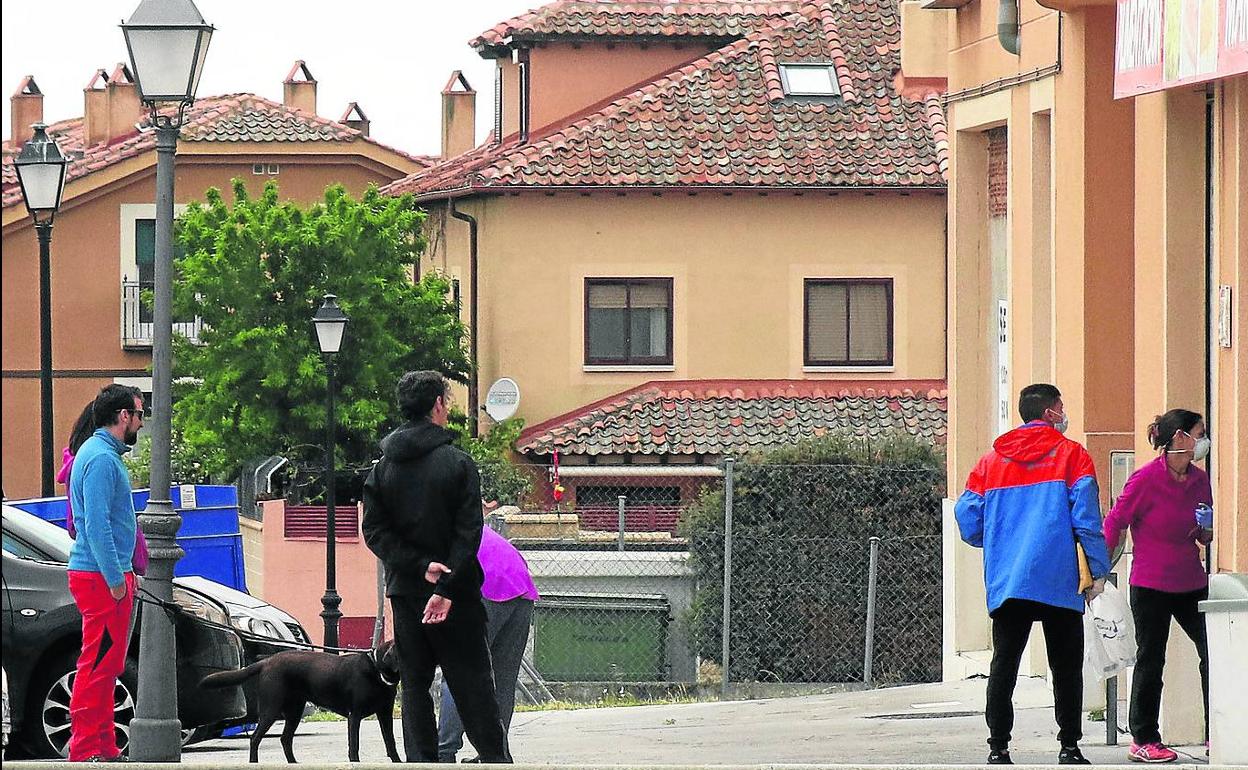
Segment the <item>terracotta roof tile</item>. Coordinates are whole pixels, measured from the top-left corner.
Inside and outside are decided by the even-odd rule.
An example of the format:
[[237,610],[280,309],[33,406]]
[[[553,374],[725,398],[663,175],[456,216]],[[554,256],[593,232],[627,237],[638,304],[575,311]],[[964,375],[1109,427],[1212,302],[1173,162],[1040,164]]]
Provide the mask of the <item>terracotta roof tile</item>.
[[[496,146],[485,145],[386,186],[387,193],[413,193],[420,197],[522,187],[689,187],[712,186],[793,188],[826,187],[943,187],[948,145],[936,135],[945,126],[939,100],[907,101],[893,89],[893,76],[899,66],[899,23],[895,0],[806,0],[793,12],[590,113],[520,146],[513,137]],[[842,97],[818,100],[783,97],[778,67],[785,62],[835,61]],[[671,2],[665,8],[691,5]]]
[[669,0],[632,1],[600,0],[558,0],[500,23],[470,41],[469,45],[478,49],[504,45],[506,40],[537,40],[550,39],[706,37],[729,39],[743,36],[776,18],[795,10],[800,2],[769,2],[752,0],[673,2]]
[[[353,142],[359,140],[385,148],[426,166],[431,165],[433,159],[408,154],[383,144],[341,123],[304,112],[252,94],[243,93],[198,99],[188,110],[180,136],[181,142]],[[68,171],[68,182],[155,149],[155,134],[151,131],[138,131],[112,141],[85,146],[83,118],[75,118],[51,124],[47,131],[72,159]],[[3,207],[20,203],[21,195],[12,163],[20,147],[5,141],[3,145]]]
[[860,436],[877,436],[891,432],[905,432],[937,444],[946,443],[947,392],[943,381],[832,382],[821,380],[770,380],[738,381],[704,380],[671,382],[653,381],[526,429],[517,442],[517,451],[542,455],[558,450],[562,454],[601,455],[636,454],[690,454],[731,455],[759,448],[785,445],[834,430]]

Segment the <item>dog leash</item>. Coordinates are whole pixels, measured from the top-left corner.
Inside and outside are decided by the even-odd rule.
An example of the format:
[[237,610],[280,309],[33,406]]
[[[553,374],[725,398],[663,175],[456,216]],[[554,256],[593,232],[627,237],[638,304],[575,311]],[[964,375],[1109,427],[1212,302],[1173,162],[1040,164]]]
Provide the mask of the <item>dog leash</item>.
[[[264,636],[206,619],[192,614],[175,602],[161,599],[150,593],[147,589],[139,587],[135,598],[141,602],[161,608],[169,617],[171,622],[179,615],[189,616],[199,623],[233,633],[241,639],[255,642],[301,650],[316,650],[334,653],[345,653],[367,654],[371,651],[356,648],[334,647],[314,644],[310,642],[295,642]],[[375,666],[377,661],[373,660]]]

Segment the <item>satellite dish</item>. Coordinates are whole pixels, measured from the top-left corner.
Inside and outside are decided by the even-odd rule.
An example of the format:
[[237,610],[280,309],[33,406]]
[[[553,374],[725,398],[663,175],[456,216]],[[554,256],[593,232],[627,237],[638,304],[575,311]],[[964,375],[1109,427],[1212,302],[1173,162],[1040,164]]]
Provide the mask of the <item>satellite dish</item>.
[[506,420],[515,414],[518,408],[520,397],[519,387],[514,380],[505,377],[499,379],[492,384],[487,394],[484,409],[493,420],[498,421]]

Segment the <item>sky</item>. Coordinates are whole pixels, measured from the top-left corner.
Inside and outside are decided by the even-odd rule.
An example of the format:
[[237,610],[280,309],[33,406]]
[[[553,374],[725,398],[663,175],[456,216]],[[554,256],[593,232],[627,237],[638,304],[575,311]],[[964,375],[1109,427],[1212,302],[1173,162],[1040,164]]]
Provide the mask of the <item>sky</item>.
[[[454,69],[461,69],[476,91],[478,140],[493,126],[493,62],[482,59],[466,42],[497,23],[541,5],[545,0],[394,0],[348,0],[342,3],[325,0],[194,0],[204,18],[215,27],[197,96],[249,92],[281,102],[283,79],[296,59],[303,59],[318,82],[317,111],[323,118],[338,119],[352,100],[358,102],[371,121],[370,136],[414,154],[437,154],[440,149],[440,92]],[[45,123],[83,115],[83,89],[98,68],[110,71],[127,56],[119,23],[138,7],[138,0],[73,1],[66,3],[3,2],[0,6],[0,87],[4,88],[3,129],[6,140],[10,131],[9,98],[25,75],[33,75],[44,96]]]

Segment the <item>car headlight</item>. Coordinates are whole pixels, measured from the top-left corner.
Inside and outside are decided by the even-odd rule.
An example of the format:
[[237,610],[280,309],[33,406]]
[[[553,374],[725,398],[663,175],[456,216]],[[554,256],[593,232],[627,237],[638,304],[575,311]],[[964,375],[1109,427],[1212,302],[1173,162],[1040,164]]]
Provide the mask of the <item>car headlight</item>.
[[254,635],[281,640],[282,636],[278,628],[271,622],[265,619],[254,616],[242,614],[230,614],[230,624],[239,631]]
[[211,623],[223,625],[229,625],[230,621],[229,616],[219,607],[206,598],[175,585],[173,589],[173,600],[186,612],[196,617]]

